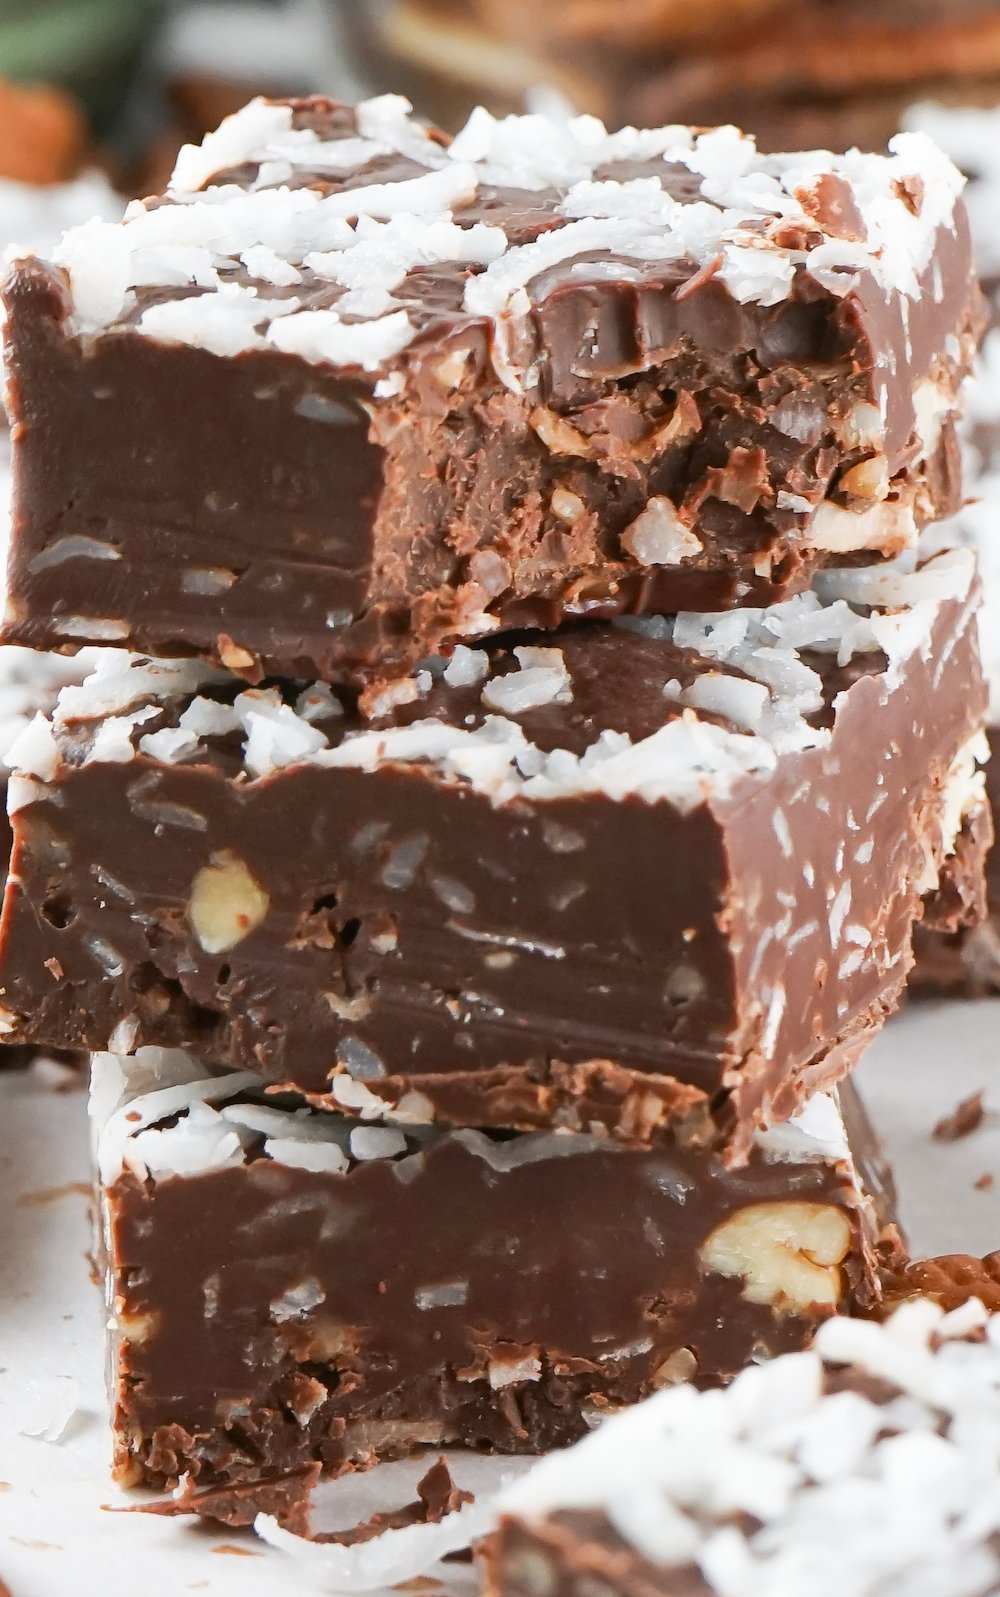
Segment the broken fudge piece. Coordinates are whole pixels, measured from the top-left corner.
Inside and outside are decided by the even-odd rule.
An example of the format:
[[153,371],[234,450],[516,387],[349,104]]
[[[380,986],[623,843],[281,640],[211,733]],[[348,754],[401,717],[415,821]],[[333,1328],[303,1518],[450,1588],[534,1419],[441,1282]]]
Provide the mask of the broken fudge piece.
[[679,1597],[770,1597],[803,1590],[821,1597],[872,1597],[881,1592],[989,1594],[997,1591],[1000,1572],[1000,1315],[990,1319],[982,1304],[968,1304],[946,1317],[938,1304],[919,1299],[898,1310],[885,1325],[832,1318],[818,1329],[815,1349],[746,1370],[724,1393],[678,1387],[605,1424],[576,1448],[542,1461],[501,1495],[499,1528],[484,1546],[487,1597],[584,1597],[585,1593]]
[[932,1299],[950,1312],[973,1299],[978,1299],[991,1312],[1000,1312],[1000,1250],[982,1257],[960,1254],[945,1255],[913,1260],[881,1261],[879,1273],[884,1299],[879,1308],[884,1312],[893,1310],[900,1304],[918,1296]]
[[597,122],[475,117],[450,146],[391,96],[350,110],[323,100],[254,103],[180,158],[168,195],[131,208],[124,222],[71,230],[53,265],[22,259],[6,285],[16,488],[6,641],[70,650],[87,641],[122,643],[155,654],[201,654],[254,681],[266,673],[358,681],[396,673],[447,643],[513,627],[554,627],[561,619],[766,604],[803,589],[820,566],[893,555],[914,542],[918,527],[958,505],[955,399],[978,333],[979,308],[957,170],[921,135],[902,135],[889,156],[762,155],[733,128],[605,131]]
[[984,804],[977,758],[985,696],[978,669],[973,556],[943,554],[916,571],[870,568],[827,575],[817,591],[765,610],[571,629],[538,643],[467,650],[356,702],[325,687],[251,689],[193,663],[150,666],[108,650],[102,669],[20,739],[11,796],[16,841],[0,936],[0,1000],[9,1039],[127,1051],[139,1044],[183,1045],[224,1068],[247,1067],[326,1106],[475,1125],[601,1127],[637,1140],[682,1123],[689,1138],[746,1149],[754,1122],[787,1118],[805,1093],[844,1074],[895,1002],[909,966],[912,925],[967,822]]
[[[363,1125],[334,1113],[266,1101],[263,1081],[247,1073],[210,1076],[188,1055],[156,1050],[94,1060],[92,1107],[109,1320],[117,1474],[126,1483],[171,1487],[185,1476],[188,1495],[240,1486],[247,1519],[261,1503],[252,1490],[318,1463],[333,1474],[432,1444],[529,1453],[572,1442],[595,1420],[667,1383],[689,1378],[710,1384],[729,1379],[748,1361],[801,1346],[822,1318],[848,1305],[872,1310],[878,1297],[874,1250],[884,1218],[866,1193],[835,1097],[815,1095],[796,1120],[757,1137],[744,1170],[728,1170],[710,1155],[673,1144],[634,1149],[585,1134]],[[857,1139],[862,1159],[872,1143],[869,1129]]]

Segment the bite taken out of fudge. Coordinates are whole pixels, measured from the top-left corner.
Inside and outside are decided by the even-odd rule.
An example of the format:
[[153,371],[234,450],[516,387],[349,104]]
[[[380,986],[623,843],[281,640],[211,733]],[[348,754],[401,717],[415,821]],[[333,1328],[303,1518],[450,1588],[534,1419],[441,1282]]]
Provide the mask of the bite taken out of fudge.
[[923,136],[902,135],[889,154],[763,156],[734,128],[605,131],[598,121],[475,116],[452,144],[411,117],[406,102],[388,96],[349,110],[326,101],[255,102],[181,157],[167,195],[133,206],[121,224],[94,223],[68,233],[53,266],[31,258],[16,263],[5,289],[16,500],[5,638],[42,649],[110,641],[155,654],[202,655],[254,681],[269,673],[358,683],[400,673],[440,646],[514,627],[552,627],[564,620],[772,603],[804,588],[823,565],[893,556],[960,502],[954,420],[981,313],[957,171]]
[[868,1180],[875,1140],[850,1087],[844,1114],[835,1096],[816,1095],[794,1121],[756,1137],[745,1169],[727,1169],[714,1156],[672,1143],[636,1149],[586,1134],[363,1125],[337,1114],[266,1099],[263,1081],[248,1074],[211,1075],[188,1055],[152,1049],[127,1058],[97,1056],[93,1063],[92,1117],[97,1163],[100,1261],[106,1285],[116,1470],[122,1482],[172,1489],[184,1476],[189,1507],[208,1513],[235,1490],[248,1520],[276,1484],[316,1467],[332,1475],[432,1446],[458,1445],[505,1453],[539,1452],[577,1440],[594,1423],[662,1386],[689,1379],[708,1386],[729,1380],[748,1362],[800,1348],[829,1314],[878,1308],[878,1245],[890,1217]]
[[140,1044],[183,1045],[220,1068],[247,1068],[330,1109],[484,1127],[567,1127],[641,1142],[672,1134],[744,1157],[755,1126],[787,1119],[810,1091],[841,1078],[897,1001],[909,967],[914,920],[956,914],[951,892],[935,895],[960,850],[967,879],[976,873],[965,841],[990,837],[978,760],[985,695],[978,665],[973,557],[958,552],[909,572],[889,566],[826,574],[815,591],[772,608],[570,629],[529,643],[469,649],[359,701],[325,687],[251,689],[195,664],[148,665],[109,650],[101,670],[19,740],[11,798],[16,843],[0,934],[0,999],[9,1040],[127,1051]]

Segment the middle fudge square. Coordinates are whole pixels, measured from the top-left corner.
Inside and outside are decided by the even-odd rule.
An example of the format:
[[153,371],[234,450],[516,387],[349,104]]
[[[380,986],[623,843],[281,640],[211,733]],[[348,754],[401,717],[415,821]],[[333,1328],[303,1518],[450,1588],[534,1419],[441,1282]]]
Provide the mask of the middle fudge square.
[[131,207],[122,223],[73,229],[52,263],[19,261],[5,288],[16,496],[5,641],[55,649],[114,640],[152,654],[201,654],[255,681],[267,673],[338,681],[398,674],[447,643],[573,619],[769,604],[807,587],[814,572],[851,554],[874,561],[914,546],[919,528],[959,507],[954,419],[981,317],[958,172],[926,138],[903,134],[886,155],[809,153],[764,157],[734,128],[605,131],[595,119],[493,118],[480,110],[452,143],[408,115],[406,103],[388,96],[351,109],[322,100],[253,103],[180,159],[167,194]]
[[808,1092],[840,1078],[898,998],[910,962],[913,925],[957,850],[973,876],[968,838],[983,838],[983,777],[976,769],[986,697],[977,654],[974,560],[957,551],[914,568],[828,572],[812,591],[770,608],[566,630],[534,642],[465,649],[363,701],[325,686],[252,688],[195,664],[129,663],[117,652],[20,738],[11,790],[15,843],[0,935],[0,990],[7,1041],[127,1051],[142,1045],[186,1046],[216,1067],[256,1070],[274,1089],[296,1089],[321,1108],[481,1127],[600,1129],[639,1143],[669,1135],[745,1158],[756,1126],[789,1117]]

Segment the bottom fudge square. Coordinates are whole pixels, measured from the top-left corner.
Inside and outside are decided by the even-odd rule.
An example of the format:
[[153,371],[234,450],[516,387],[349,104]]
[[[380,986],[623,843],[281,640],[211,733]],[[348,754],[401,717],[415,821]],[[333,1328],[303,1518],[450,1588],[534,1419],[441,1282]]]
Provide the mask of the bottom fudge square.
[[576,1447],[541,1462],[500,1495],[498,1529],[483,1549],[486,1597],[767,1597],[992,1597],[1000,1588],[1000,1318],[974,1300],[949,1312],[924,1297],[898,1308],[885,1324],[836,1318],[819,1327],[815,1348],[746,1371],[722,1393],[679,1386],[610,1421]]
[[368,698],[287,683],[256,691],[194,665],[123,664],[120,654],[20,739],[11,793],[15,844],[0,936],[0,1013],[9,1040],[126,1053],[138,1046],[180,1046],[225,1069],[254,1068],[277,1088],[300,1091],[321,1107],[482,1127],[596,1129],[644,1142],[681,1125],[688,1140],[745,1155],[755,1126],[786,1119],[807,1093],[841,1078],[898,998],[910,963],[913,924],[984,795],[976,760],[986,699],[977,653],[973,556],[944,553],[920,568],[826,573],[815,591],[767,609],[588,627],[456,653]]
[[713,1156],[668,1144],[640,1148],[569,1131],[524,1133],[363,1124],[332,1112],[268,1102],[253,1075],[211,1076],[185,1053],[153,1049],[131,1057],[95,1056],[92,1095],[103,1269],[106,1275],[117,1474],[122,1482],[172,1488],[184,1476],[193,1495],[239,1489],[250,1518],[260,1490],[316,1464],[331,1474],[409,1453],[424,1444],[529,1453],[572,1442],[603,1416],[677,1379],[719,1384],[748,1362],[804,1345],[820,1320],[839,1309],[875,1306],[875,1251],[889,1218],[878,1200],[882,1172],[866,1173],[875,1144],[855,1101],[845,1116],[834,1096],[816,1095],[797,1119],[757,1137],[745,1168],[729,1169]]

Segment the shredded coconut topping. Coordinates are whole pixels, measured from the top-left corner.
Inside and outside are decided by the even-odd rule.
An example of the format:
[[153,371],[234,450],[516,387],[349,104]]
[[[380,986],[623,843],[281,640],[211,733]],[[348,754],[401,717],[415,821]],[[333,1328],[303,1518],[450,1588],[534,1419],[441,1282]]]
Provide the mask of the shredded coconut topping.
[[[245,1163],[254,1147],[277,1163],[314,1172],[345,1173],[358,1164],[381,1159],[406,1160],[440,1137],[450,1137],[501,1175],[535,1162],[588,1154],[599,1147],[619,1151],[621,1145],[584,1133],[528,1133],[500,1141],[474,1129],[453,1131],[429,1124],[430,1103],[419,1093],[410,1093],[395,1110],[345,1077],[334,1077],[333,1096],[354,1115],[328,1110],[276,1108],[266,1098],[267,1082],[249,1071],[208,1077],[202,1064],[184,1051],[142,1047],[134,1055],[94,1054],[91,1060],[90,1118],[100,1177],[106,1185],[128,1170],[142,1179],[189,1176]],[[817,1093],[810,1105],[780,1130],[757,1134],[766,1158],[802,1164],[843,1164],[851,1159],[836,1099]],[[421,1109],[429,1116],[422,1124],[416,1116]],[[374,1112],[386,1124],[370,1124]]]
[[[328,690],[307,689],[292,708],[275,689],[244,691],[230,707],[197,695],[179,716],[179,732],[142,734],[140,725],[149,703],[166,705],[225,677],[191,662],[101,661],[93,678],[60,694],[52,724],[39,718],[13,750],[22,773],[46,783],[59,775],[59,735],[87,719],[99,723],[85,758],[128,760],[138,740],[143,752],[168,761],[201,756],[206,736],[243,729],[246,770],[258,779],[297,762],[373,771],[390,764],[428,765],[442,780],[467,784],[499,804],[518,797],[541,803],[583,793],[670,801],[685,810],[730,791],[744,777],[772,772],[783,755],[828,744],[832,730],[809,719],[823,707],[822,678],[801,652],[821,653],[840,664],[881,651],[888,659],[880,674],[887,692],[899,686],[905,662],[915,653],[927,655],[944,602],[961,601],[956,627],[965,626],[972,601],[974,561],[969,551],[940,553],[918,568],[906,557],[890,566],[825,572],[812,591],[768,608],[654,618],[646,631],[700,657],[705,667],[687,688],[667,682],[664,724],[642,741],[606,729],[580,754],[567,747],[538,748],[516,717],[572,702],[572,680],[560,648],[518,646],[515,671],[496,671],[486,650],[462,650],[439,675],[439,687],[459,691],[478,684],[486,713],[479,724],[454,724],[430,713],[399,724],[350,729],[334,744],[312,716],[322,716]],[[432,672],[421,671],[404,696],[409,702],[430,689]],[[683,708],[670,716],[669,701]]]
[[[665,1568],[694,1564],[718,1597],[782,1597],[807,1590],[815,1597],[923,1597],[942,1592],[968,1597],[997,1588],[1000,1560],[991,1539],[1000,1531],[1000,1320],[975,1303],[949,1316],[925,1299],[901,1307],[885,1325],[833,1318],[819,1328],[815,1351],[788,1355],[743,1372],[726,1391],[699,1392],[688,1385],[673,1387],[608,1422],[576,1447],[547,1458],[501,1494],[497,1509],[532,1522],[558,1510],[598,1510],[641,1556]],[[826,1378],[841,1365],[860,1383],[870,1377],[889,1384],[891,1396],[883,1403],[851,1388],[830,1392]]]
[[[137,325],[140,334],[229,354],[271,346],[311,361],[375,371],[405,351],[418,329],[392,296],[413,267],[448,262],[469,267],[464,310],[493,322],[496,372],[513,389],[530,380],[515,352],[531,306],[531,287],[541,273],[629,277],[666,262],[713,272],[738,302],[772,306],[786,299],[803,271],[828,291],[843,296],[867,272],[889,293],[915,297],[939,229],[950,225],[963,179],[923,133],[899,134],[886,155],[811,153],[765,157],[733,126],[697,133],[684,127],[609,132],[596,118],[494,117],[480,107],[447,149],[430,135],[399,96],[384,96],[358,106],[355,126],[332,138],[295,125],[291,106],[256,99],[179,157],[165,203],[131,204],[121,225],[94,221],[67,233],[56,258],[70,276],[75,330],[95,334],[126,319],[142,286],[177,291],[144,311]],[[462,211],[483,188],[557,193],[545,201],[562,224],[530,242],[511,246],[499,226],[462,224]],[[841,183],[861,220],[863,238],[845,241],[812,201],[824,179]],[[686,168],[698,181],[700,196],[688,204],[673,199],[655,169]],[[298,294],[328,281],[348,290],[336,305],[300,303]],[[652,174],[620,181],[606,174],[619,162],[652,162]],[[907,182],[921,182],[920,206],[906,204]],[[373,180],[339,188],[334,181],[370,172]],[[387,157],[396,160],[396,174],[385,180]]]

